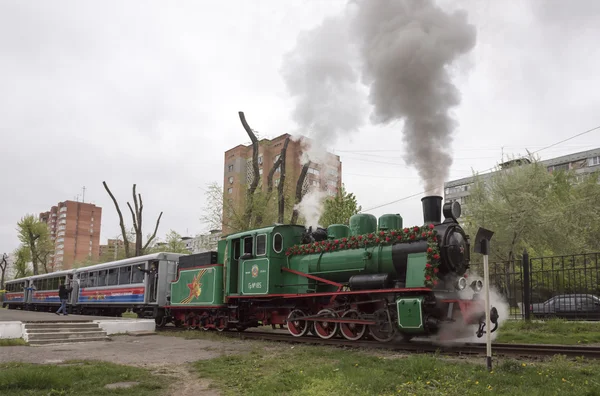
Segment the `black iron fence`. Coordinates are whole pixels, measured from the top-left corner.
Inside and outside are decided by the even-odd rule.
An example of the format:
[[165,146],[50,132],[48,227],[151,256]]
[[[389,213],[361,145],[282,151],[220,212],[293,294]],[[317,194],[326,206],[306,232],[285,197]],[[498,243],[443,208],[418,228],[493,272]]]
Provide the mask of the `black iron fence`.
[[[490,263],[490,284],[492,292],[492,303],[495,299],[501,299],[510,306],[510,318],[559,318],[577,320],[600,320],[600,253],[580,254],[574,255],[530,258],[525,251],[521,259],[510,261]],[[476,263],[471,266],[470,272],[483,277],[483,264]]]

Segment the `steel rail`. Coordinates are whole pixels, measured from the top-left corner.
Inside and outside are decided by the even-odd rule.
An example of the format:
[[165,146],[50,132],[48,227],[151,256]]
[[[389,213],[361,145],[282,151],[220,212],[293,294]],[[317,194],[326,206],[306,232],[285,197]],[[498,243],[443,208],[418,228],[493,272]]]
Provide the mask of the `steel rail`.
[[[342,339],[323,339],[313,336],[294,337],[286,334],[255,332],[230,332],[222,334],[242,339],[257,339],[293,343],[299,343],[370,349],[383,349],[400,352],[427,353],[436,353],[458,355],[482,355],[486,353],[486,343],[472,343],[440,344],[424,341],[398,342],[391,342],[385,343],[367,340],[353,341]],[[600,359],[600,347],[540,344],[519,344],[493,343],[492,348],[493,355],[505,355],[529,357],[564,355],[571,357],[580,357]]]
[[[448,355],[484,355],[486,351],[486,343],[448,343],[442,344],[429,341],[389,342],[385,343],[371,340],[364,340],[352,341],[341,338],[323,339],[316,336],[307,335],[300,337],[294,337],[290,334],[284,333],[253,331],[225,331],[216,333],[229,338],[238,338],[244,340],[258,340],[331,346],[368,349],[383,349],[398,352],[427,353],[436,353]],[[492,352],[494,356],[516,356],[529,358],[533,357],[563,355],[570,357],[582,357],[594,359],[600,359],[600,347],[591,346],[544,344],[522,344],[492,343]],[[160,332],[179,331],[187,331],[183,328],[165,327],[156,330]],[[200,329],[192,331],[204,331]]]

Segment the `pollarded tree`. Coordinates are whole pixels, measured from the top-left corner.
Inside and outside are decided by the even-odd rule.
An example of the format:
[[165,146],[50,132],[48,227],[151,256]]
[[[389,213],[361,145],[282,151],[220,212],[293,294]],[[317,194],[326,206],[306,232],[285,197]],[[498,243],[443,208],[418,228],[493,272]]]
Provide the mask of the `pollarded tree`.
[[143,230],[142,226],[143,214],[143,203],[141,194],[136,194],[136,184],[133,185],[133,197],[134,207],[127,201],[127,205],[130,211],[132,217],[134,233],[135,233],[135,248],[134,252],[130,252],[130,238],[126,230],[122,213],[116,199],[105,182],[103,180],[103,184],[107,192],[113,201],[119,217],[121,230],[123,238],[126,257],[135,257],[143,255],[154,239],[156,235],[163,212],[160,212],[155,225],[154,231],[147,239],[146,243],[144,245],[142,234]]
[[319,222],[323,228],[333,224],[349,224],[349,220],[351,216],[360,212],[362,208],[358,205],[357,200],[353,193],[347,193],[343,184],[342,186],[334,198],[325,200],[324,205],[324,211]]

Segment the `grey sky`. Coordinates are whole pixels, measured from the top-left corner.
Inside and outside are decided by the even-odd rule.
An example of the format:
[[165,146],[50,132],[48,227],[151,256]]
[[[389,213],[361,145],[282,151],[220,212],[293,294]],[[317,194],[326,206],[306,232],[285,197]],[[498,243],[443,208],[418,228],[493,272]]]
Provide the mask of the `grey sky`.
[[[74,198],[86,185],[86,199],[104,207],[101,242],[118,234],[118,218],[101,182],[105,179],[121,203],[130,198],[132,182],[144,196],[146,233],[160,211],[164,211],[159,236],[172,229],[193,235],[205,229],[199,220],[204,201],[203,186],[212,181],[222,181],[223,151],[247,140],[236,113],[243,109],[250,124],[267,138],[298,129],[291,119],[292,103],[280,73],[284,54],[293,48],[298,32],[318,26],[325,17],[339,15],[347,2],[327,0],[196,2],[39,1],[3,0],[0,4],[0,176],[0,253],[17,248],[16,223],[23,214],[44,212],[57,202]],[[600,1],[442,1],[443,6],[464,7],[477,30],[477,43],[470,56],[459,61],[469,69],[454,79],[463,100],[453,113],[458,123],[452,146],[454,161],[449,175],[452,179],[494,166],[503,153],[525,153],[525,147],[534,150],[599,125],[600,56],[597,43],[600,32]],[[422,191],[417,173],[403,161],[402,124],[384,126],[365,125],[357,132],[341,138],[333,149],[342,157],[344,182],[365,209]],[[372,214],[401,213],[408,225],[421,223],[420,197],[374,210]],[[600,146],[600,131],[539,153],[544,158]]]

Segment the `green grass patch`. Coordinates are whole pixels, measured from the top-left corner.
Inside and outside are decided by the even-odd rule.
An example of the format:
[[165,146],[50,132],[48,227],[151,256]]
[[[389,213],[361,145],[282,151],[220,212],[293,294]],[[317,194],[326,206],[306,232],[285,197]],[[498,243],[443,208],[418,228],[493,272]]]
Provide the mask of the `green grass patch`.
[[26,341],[21,338],[17,338],[19,339],[0,339],[0,347],[9,346],[27,346],[28,344]]
[[527,321],[523,320],[507,321],[500,326],[498,336],[495,341],[501,343],[522,343],[545,344],[563,344],[567,345],[590,344],[596,344],[600,343],[600,322],[589,322],[581,323],[557,319],[553,319],[546,321]]
[[480,395],[486,393],[535,396],[570,394],[591,396],[600,394],[600,380],[597,375],[600,364],[582,361],[574,362],[559,358],[547,363],[528,363],[510,360],[498,364],[492,373],[487,372],[483,364],[468,363],[427,355],[414,355],[399,358],[376,356],[367,353],[330,348],[306,346],[296,346],[276,352],[257,349],[248,354],[222,357],[213,360],[197,362],[195,368],[201,376],[212,380],[214,386],[226,395],[287,395],[291,396],[346,395]]
[[131,312],[124,312],[121,316],[124,318],[138,318],[138,314]]
[[[61,365],[40,365],[17,363],[0,364],[0,395],[20,396],[25,395],[95,395],[156,395],[163,391],[170,380],[163,377],[152,376],[149,372],[143,369],[132,367],[100,362],[69,362],[69,364]],[[127,389],[108,389],[103,386],[117,382],[139,382],[139,384]]]

